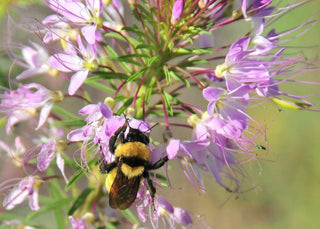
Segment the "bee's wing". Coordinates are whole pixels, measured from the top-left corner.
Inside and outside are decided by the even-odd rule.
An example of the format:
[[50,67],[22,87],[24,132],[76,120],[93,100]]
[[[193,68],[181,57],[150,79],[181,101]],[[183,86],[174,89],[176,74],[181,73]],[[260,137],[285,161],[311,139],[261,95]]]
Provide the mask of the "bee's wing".
[[111,187],[109,195],[109,205],[113,208],[118,208],[122,210],[129,208],[136,198],[137,193],[139,189],[140,183],[142,177],[141,175],[130,178],[124,175],[119,165],[117,172],[117,173],[114,181]]

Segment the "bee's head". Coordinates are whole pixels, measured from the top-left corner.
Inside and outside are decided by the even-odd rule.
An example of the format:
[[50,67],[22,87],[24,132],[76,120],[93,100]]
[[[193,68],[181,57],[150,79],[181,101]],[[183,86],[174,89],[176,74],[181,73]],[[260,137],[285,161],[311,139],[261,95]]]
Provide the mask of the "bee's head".
[[144,133],[138,129],[133,128],[129,127],[129,131],[125,138],[126,142],[140,142],[146,145],[150,144],[149,143],[149,137]]

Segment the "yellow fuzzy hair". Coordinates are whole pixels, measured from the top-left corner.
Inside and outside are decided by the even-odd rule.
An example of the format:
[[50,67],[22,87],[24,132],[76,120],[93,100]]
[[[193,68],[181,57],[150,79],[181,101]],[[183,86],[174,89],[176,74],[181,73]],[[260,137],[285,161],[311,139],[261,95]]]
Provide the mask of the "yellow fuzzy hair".
[[144,144],[140,142],[129,142],[122,144],[118,145],[115,151],[115,156],[118,157],[122,156],[125,157],[138,157],[144,160],[149,161],[151,160],[151,155],[149,150],[147,146]]
[[111,187],[115,179],[117,173],[117,169],[119,168],[115,167],[117,168],[112,169],[108,174],[106,179],[105,186],[108,192],[110,192]]
[[130,180],[130,178],[135,177],[140,175],[144,172],[144,168],[143,166],[133,167],[130,166],[126,164],[122,164],[121,166],[121,170],[125,176],[127,176]]

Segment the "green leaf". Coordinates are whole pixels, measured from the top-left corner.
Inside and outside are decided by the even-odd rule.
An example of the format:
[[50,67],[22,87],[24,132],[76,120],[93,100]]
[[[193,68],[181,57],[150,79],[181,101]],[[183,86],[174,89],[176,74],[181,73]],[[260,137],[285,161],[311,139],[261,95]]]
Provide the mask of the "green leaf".
[[135,24],[133,28],[133,26],[125,26],[120,29],[123,31],[132,32],[134,33],[140,37],[142,37],[146,35],[140,30],[142,29],[139,29]]
[[153,56],[155,57],[152,57],[148,59],[146,64],[148,65],[146,66],[150,66],[149,67],[153,65],[153,64],[159,60],[159,57],[157,56]]
[[109,37],[117,39],[122,41],[127,42],[126,38],[120,34],[118,33],[112,32],[108,32],[110,33],[105,33],[104,35],[105,37]]
[[174,52],[176,54],[182,55],[197,54],[199,55],[204,54],[212,54],[212,51],[208,48],[209,49],[201,48],[188,49],[186,48],[177,48],[179,49],[175,49]]
[[56,105],[55,103],[52,108],[52,111],[66,118],[73,119],[79,119],[78,117],[71,113],[66,110],[66,109]]
[[135,224],[139,223],[139,221],[132,212],[128,209],[124,210],[122,210],[122,214],[131,222]]
[[78,172],[72,176],[65,188],[66,191],[68,191],[76,181],[78,181],[84,174],[85,173],[81,170],[78,171],[80,172]]
[[190,88],[191,86],[188,80],[185,78],[181,76],[177,73],[173,71],[171,71],[169,72],[171,76],[177,79],[186,85],[186,87]]
[[153,77],[149,85],[146,90],[145,99],[145,103],[148,104],[150,103],[148,102],[150,102],[153,91],[154,86],[156,82],[156,81]]
[[162,93],[162,94],[166,108],[167,108],[167,111],[170,116],[173,116],[173,109],[172,109],[170,101],[172,100],[172,96],[167,93],[167,92],[163,90]]
[[110,223],[112,222],[105,222],[105,225],[107,229],[117,229],[119,224],[118,222]]
[[126,74],[122,73],[107,72],[101,71],[97,71],[92,73],[94,75],[98,75],[96,76],[91,77],[87,79],[86,78],[86,82],[102,80],[117,79],[126,79],[129,77]]
[[85,83],[86,84],[101,90],[106,92],[109,93],[113,94],[115,91],[115,90],[104,85],[103,84],[93,80],[93,82],[90,78],[86,80]]
[[[63,193],[64,193],[61,189],[58,182],[51,182],[50,185],[50,193],[53,198],[53,199],[58,201],[61,199],[63,199]],[[64,226],[64,219],[63,212],[60,207],[53,209],[54,213],[55,221],[57,223],[57,227],[59,228],[63,228]]]
[[157,51],[157,48],[155,46],[143,43],[138,44],[135,48],[136,49],[141,49],[152,50]]
[[148,68],[142,68],[141,70],[135,73],[128,78],[127,82],[133,81],[134,80],[144,73],[147,69]]
[[84,120],[80,119],[75,119],[71,120],[57,121],[52,123],[53,126],[83,126],[87,123]]
[[111,57],[107,59],[113,60],[119,62],[123,62],[135,65],[140,67],[141,65],[142,67],[141,63],[138,62],[132,59],[133,58],[149,57],[147,55],[143,54],[131,54],[133,55],[128,55],[116,57]]
[[171,79],[169,72],[169,71],[166,65],[163,66],[163,70],[166,80],[166,84],[169,85],[170,83],[170,77]]
[[68,214],[69,216],[73,214],[85,201],[89,194],[93,189],[91,188],[86,188],[86,189],[82,191],[82,192],[75,201],[71,208],[69,209]]
[[[110,46],[106,45],[105,48],[109,54],[109,57],[112,58],[119,57],[118,55]],[[123,71],[130,73],[128,74],[132,74],[133,71],[132,70],[130,66],[129,66],[124,62],[119,62],[120,66],[125,70]]]
[[119,109],[117,112],[117,115],[121,115],[132,103],[133,99],[133,97],[130,98],[129,97]]

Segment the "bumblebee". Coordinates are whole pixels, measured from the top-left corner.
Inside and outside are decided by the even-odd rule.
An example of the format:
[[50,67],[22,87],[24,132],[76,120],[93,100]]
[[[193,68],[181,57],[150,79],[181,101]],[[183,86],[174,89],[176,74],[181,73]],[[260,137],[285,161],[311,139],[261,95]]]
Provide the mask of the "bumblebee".
[[108,173],[105,184],[107,190],[109,194],[109,204],[111,208],[123,210],[129,208],[135,200],[141,183],[143,179],[146,179],[149,192],[152,198],[155,196],[156,190],[150,177],[149,172],[151,170],[155,170],[163,166],[168,160],[167,156],[161,159],[155,163],[151,165],[151,154],[148,147],[149,141],[149,137],[143,132],[138,129],[130,127],[126,119],[125,124],[116,131],[114,135],[110,138],[109,147],[110,152],[115,155],[115,160],[110,163],[105,163],[100,167],[102,173]]

